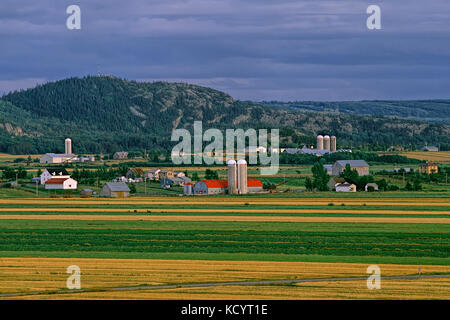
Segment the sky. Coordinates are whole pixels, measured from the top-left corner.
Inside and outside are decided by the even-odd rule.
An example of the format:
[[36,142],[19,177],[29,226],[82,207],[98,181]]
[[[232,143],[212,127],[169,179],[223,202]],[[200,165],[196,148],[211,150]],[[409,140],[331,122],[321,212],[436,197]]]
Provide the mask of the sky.
[[[298,100],[333,101],[397,99],[450,99],[450,0],[332,0],[80,0],[0,0],[0,94],[70,77],[103,74],[108,74],[131,80],[185,82],[211,87],[225,92],[237,99],[258,101],[267,100],[291,101]],[[381,30],[369,30],[365,24],[369,15],[365,12],[369,5],[378,5],[381,9]],[[81,30],[68,30],[66,8],[71,5],[78,5],[81,10]]]

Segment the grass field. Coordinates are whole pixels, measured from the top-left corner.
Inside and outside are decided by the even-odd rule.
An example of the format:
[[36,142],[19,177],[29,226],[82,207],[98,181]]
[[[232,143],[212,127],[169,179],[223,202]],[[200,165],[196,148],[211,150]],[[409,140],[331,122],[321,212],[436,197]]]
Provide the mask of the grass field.
[[[312,299],[353,299],[430,298],[449,299],[450,278],[403,280],[385,280],[381,290],[368,290],[364,281],[306,283],[296,284],[221,286],[206,288],[177,288],[115,292],[108,289],[119,286],[136,286],[160,284],[199,283],[230,281],[300,279],[355,276],[364,277],[367,266],[373,264],[380,265],[383,275],[416,275],[420,266],[423,274],[450,274],[450,203],[448,193],[399,193],[339,195],[328,193],[300,195],[275,195],[180,198],[176,196],[140,197],[125,199],[66,199],[34,198],[9,189],[9,197],[0,195],[0,293],[40,291],[41,295],[23,296],[19,298],[62,299],[86,298],[113,299]],[[79,265],[82,272],[82,287],[93,292],[63,294],[56,291],[64,288],[67,277],[65,270],[71,264]]]

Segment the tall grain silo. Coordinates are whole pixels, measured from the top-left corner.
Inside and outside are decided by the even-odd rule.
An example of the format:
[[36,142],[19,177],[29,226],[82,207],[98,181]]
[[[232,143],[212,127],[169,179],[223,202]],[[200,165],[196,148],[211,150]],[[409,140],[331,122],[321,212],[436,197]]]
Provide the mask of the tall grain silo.
[[68,139],[65,139],[65,154],[72,154],[72,142],[70,138],[66,138]]
[[231,194],[237,194],[238,192],[237,172],[237,168],[236,161],[234,160],[230,160],[227,162],[228,170],[228,193]]
[[324,143],[323,149],[328,150],[330,150],[330,137],[327,135],[325,135],[323,139]]
[[241,194],[247,194],[248,192],[247,179],[247,162],[242,159],[237,162],[237,171],[238,173],[237,178],[238,184],[238,192]]
[[331,136],[331,147],[330,151],[332,152],[336,152],[337,148],[337,145],[336,136]]
[[317,138],[317,149],[319,150],[323,150],[323,141],[324,137],[322,135],[318,135]]

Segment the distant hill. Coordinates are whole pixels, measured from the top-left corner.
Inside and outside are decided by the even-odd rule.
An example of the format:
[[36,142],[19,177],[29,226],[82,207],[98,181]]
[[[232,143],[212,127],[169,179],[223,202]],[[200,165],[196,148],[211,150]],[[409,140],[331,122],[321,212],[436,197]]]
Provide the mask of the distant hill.
[[199,86],[182,83],[155,82],[149,83],[130,81],[108,76],[72,78],[41,85],[35,88],[7,94],[0,99],[0,152],[19,154],[55,152],[62,152],[64,138],[72,137],[75,153],[101,153],[123,150],[152,149],[169,150],[173,144],[169,141],[173,128],[191,128],[194,120],[203,120],[204,129],[212,127],[221,129],[232,128],[281,128],[282,144],[288,146],[300,146],[305,143],[314,144],[316,134],[332,134],[338,136],[338,143],[341,147],[367,145],[379,146],[408,145],[440,144],[443,149],[450,149],[450,127],[446,124],[431,123],[422,121],[399,119],[382,116],[362,115],[310,110],[265,106],[251,102],[238,101],[223,92]]
[[271,102],[261,102],[261,104],[271,107],[294,110],[314,111],[321,112],[336,112],[350,114],[370,115],[396,117],[415,120],[432,122],[450,124],[450,100],[414,100],[408,101],[360,101],[338,102],[311,102],[307,101],[287,102],[269,101]]

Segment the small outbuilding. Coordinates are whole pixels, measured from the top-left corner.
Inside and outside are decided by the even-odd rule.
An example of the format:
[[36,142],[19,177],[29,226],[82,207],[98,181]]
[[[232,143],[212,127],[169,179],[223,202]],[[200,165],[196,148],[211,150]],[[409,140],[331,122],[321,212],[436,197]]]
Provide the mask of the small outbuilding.
[[80,191],[80,195],[84,197],[91,197],[93,193],[93,190],[88,188],[86,188]]
[[107,197],[124,198],[129,196],[130,194],[130,190],[128,186],[123,182],[107,182],[103,187],[100,193],[101,198],[102,197]]
[[356,192],[356,185],[348,183],[340,183],[335,186],[336,192]]

